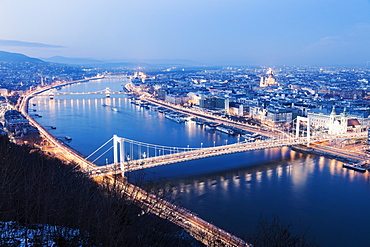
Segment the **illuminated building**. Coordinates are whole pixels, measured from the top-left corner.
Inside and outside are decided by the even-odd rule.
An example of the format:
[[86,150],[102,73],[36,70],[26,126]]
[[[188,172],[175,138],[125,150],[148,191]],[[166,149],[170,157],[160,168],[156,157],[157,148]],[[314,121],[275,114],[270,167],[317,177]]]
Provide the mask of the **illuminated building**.
[[264,87],[273,86],[279,85],[278,84],[275,79],[274,76],[273,70],[270,68],[269,68],[266,74],[268,76],[262,76],[260,80],[260,87]]
[[323,112],[308,112],[308,116],[312,125],[316,129],[320,129],[329,134],[343,134],[349,132],[353,132],[357,133],[365,131],[369,126],[370,122],[370,118],[365,118],[354,116],[349,117],[346,108],[344,108],[342,114],[337,114],[335,107],[334,105],[330,114],[326,114]]

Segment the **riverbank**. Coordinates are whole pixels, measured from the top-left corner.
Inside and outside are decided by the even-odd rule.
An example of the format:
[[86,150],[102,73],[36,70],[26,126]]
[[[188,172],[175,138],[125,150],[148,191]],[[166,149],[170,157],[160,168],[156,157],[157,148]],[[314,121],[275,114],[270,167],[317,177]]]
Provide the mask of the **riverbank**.
[[327,146],[312,145],[311,147],[308,147],[304,145],[293,145],[295,146],[291,146],[292,150],[304,153],[314,154],[316,155],[323,156],[330,159],[335,159],[342,162],[349,163],[357,163],[362,161],[366,161],[368,159],[364,156],[362,157],[347,150],[340,150]]

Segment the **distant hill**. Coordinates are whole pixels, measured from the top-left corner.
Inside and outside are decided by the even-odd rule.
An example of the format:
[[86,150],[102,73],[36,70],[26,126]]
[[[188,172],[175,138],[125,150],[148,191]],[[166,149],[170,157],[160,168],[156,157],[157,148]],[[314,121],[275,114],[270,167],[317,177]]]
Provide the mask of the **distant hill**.
[[204,65],[200,63],[192,60],[184,59],[122,59],[118,60],[110,60],[106,62],[113,63],[126,63],[143,64],[156,65],[160,65],[185,66],[191,66]]
[[99,60],[92,58],[71,58],[59,56],[55,56],[48,58],[39,58],[46,62],[58,63],[72,65],[80,65],[93,66],[105,68],[108,68],[124,66],[155,66],[159,65],[172,66],[193,66],[202,65],[199,63],[191,60],[181,59],[126,59],[104,60]]
[[43,61],[39,59],[35,58],[32,58],[22,54],[18,53],[13,53],[4,51],[0,51],[0,62],[24,62],[39,63],[43,63]]
[[60,56],[52,56],[54,57],[46,58],[39,58],[42,60],[46,62],[58,63],[72,65],[93,65],[105,63],[102,61],[91,58],[71,58]]

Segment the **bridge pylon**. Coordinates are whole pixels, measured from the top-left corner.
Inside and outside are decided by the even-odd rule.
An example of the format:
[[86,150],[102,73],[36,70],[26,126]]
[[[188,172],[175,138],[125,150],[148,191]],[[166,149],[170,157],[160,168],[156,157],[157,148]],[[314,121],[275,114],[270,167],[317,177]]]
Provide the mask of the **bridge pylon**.
[[297,117],[296,130],[296,136],[294,137],[299,138],[300,122],[302,121],[307,123],[307,147],[309,147],[310,143],[311,130],[310,129],[310,119],[307,117],[303,117],[299,116]]
[[[114,160],[114,164],[119,164],[121,171],[123,177],[124,175],[125,170],[124,166],[125,160],[124,139],[117,136],[118,135],[113,135],[113,144]],[[118,148],[119,146],[119,150]]]
[[110,96],[110,94],[111,92],[109,87],[108,86],[105,90],[106,97],[109,98]]

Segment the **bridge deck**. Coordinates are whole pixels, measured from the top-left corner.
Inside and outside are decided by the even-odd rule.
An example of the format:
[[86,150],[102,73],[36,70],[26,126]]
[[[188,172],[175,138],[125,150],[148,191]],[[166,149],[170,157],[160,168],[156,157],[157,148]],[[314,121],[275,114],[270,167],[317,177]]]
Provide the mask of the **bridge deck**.
[[[151,168],[153,167],[171,164],[210,157],[254,150],[279,147],[301,144],[307,144],[308,142],[307,138],[302,137],[303,138],[294,138],[260,141],[261,142],[244,143],[246,142],[221,146],[205,148],[189,151],[172,154],[170,154],[143,159],[130,161],[126,161],[121,164],[111,164],[104,166],[100,166],[90,170],[86,171],[93,177],[103,176],[112,174],[116,174],[124,172],[129,172],[137,170]],[[335,137],[338,139],[353,138],[361,138],[366,137],[366,133],[356,133],[354,134],[348,134]],[[323,136],[323,137],[310,138],[310,142],[322,142],[332,140],[333,136]],[[122,164],[124,170],[122,172]]]

